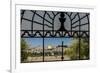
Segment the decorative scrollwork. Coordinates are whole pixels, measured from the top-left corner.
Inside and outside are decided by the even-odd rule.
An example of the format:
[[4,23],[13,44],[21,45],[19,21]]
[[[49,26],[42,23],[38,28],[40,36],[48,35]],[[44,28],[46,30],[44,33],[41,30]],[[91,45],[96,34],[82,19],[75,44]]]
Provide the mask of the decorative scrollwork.
[[[22,31],[21,37],[24,37],[25,39],[27,33],[27,37],[41,37],[39,38],[44,37],[89,37],[89,34],[85,32],[89,32],[89,13],[80,13],[76,12],[78,13],[72,12],[55,12],[51,11],[53,12],[48,11],[50,12],[46,11],[41,11],[41,13],[39,11],[27,10],[22,10],[21,15],[21,33]],[[31,11],[31,16],[33,14],[32,18],[28,19],[29,18],[25,16],[30,15],[29,13],[28,15],[28,12],[30,13]],[[55,28],[57,27],[57,28],[59,27],[59,29],[56,30]],[[58,20],[54,20],[58,18],[55,17],[59,17]],[[24,23],[27,22],[27,20],[29,24]],[[67,28],[69,29],[70,27],[70,30],[67,30]],[[59,24],[60,26],[58,26],[58,22]],[[32,32],[34,33],[30,33],[30,31]],[[56,22],[56,24],[53,23]],[[70,23],[70,24],[68,23],[69,21]],[[38,14],[39,12],[40,14]],[[44,14],[46,15],[43,15]],[[63,33],[65,34],[62,34]]]

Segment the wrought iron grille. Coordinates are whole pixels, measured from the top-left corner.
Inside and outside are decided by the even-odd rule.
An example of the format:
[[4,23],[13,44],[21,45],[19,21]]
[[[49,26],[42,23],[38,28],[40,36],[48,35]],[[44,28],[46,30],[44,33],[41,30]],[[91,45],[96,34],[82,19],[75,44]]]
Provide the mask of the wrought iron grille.
[[[26,61],[29,62],[48,61],[58,61],[63,60],[61,61],[68,60],[87,60],[89,59],[89,36],[90,38],[89,32],[90,34],[89,27],[90,24],[89,19],[89,15],[90,15],[89,13],[77,12],[67,12],[51,11],[34,10],[21,10],[21,39],[30,39],[34,41],[34,39],[41,39],[41,41],[37,40],[39,42],[41,42],[42,46],[41,45],[42,49],[42,51],[40,55],[42,56],[42,59],[40,60],[34,61],[36,60]],[[66,39],[78,39],[78,50],[77,48],[75,52],[77,53],[77,54],[75,59],[74,58],[72,59],[65,59],[64,54],[64,47],[67,47],[67,44],[66,46],[64,42],[65,40]],[[57,48],[56,51],[50,51],[51,50],[55,50],[54,46],[53,48],[52,46],[52,49],[48,49],[49,50],[45,49],[45,44],[51,40],[53,43],[54,39],[59,39],[57,40],[61,39],[61,41],[57,41],[61,43],[61,45],[59,44],[55,46],[56,48],[59,47],[60,47],[59,51],[61,51],[57,54],[58,49]],[[81,50],[82,50],[81,43],[84,38],[86,42],[87,40],[88,47],[86,51],[83,52],[88,52],[87,55],[88,57],[86,58],[81,58],[81,53],[82,55]],[[59,59],[55,59],[49,58],[49,60],[45,59],[45,56],[49,56],[47,57],[53,56],[53,54],[58,55],[60,54],[60,58]],[[33,53],[35,50],[33,52],[31,48],[32,54],[32,55],[37,53]],[[40,51],[39,49],[37,52]],[[48,47],[50,48],[50,46]],[[29,49],[28,50],[29,52]]]

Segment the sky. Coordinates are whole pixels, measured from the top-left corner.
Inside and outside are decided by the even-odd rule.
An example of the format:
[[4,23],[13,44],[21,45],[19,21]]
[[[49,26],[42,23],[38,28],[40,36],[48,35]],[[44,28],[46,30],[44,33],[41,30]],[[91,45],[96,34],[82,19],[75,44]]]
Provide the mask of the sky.
[[[45,38],[44,41],[45,47],[49,45],[53,46],[57,46],[62,44],[62,40],[64,43],[64,45],[70,45],[71,44],[72,38]],[[33,47],[41,46],[42,48],[43,44],[43,39],[41,38],[25,38],[26,42],[30,45],[28,46],[32,48]]]
[[[67,46],[71,44],[72,38],[61,38],[63,39],[59,38],[45,38],[44,41],[45,46],[51,45],[52,46],[57,46],[62,44],[62,40],[64,43],[64,45],[68,45]],[[44,11],[36,11],[37,14],[35,14],[33,22],[34,21],[35,21],[33,24],[33,28],[32,29],[35,30],[42,30],[43,29],[43,25],[38,24],[41,23],[43,23],[43,18],[42,18],[44,14]],[[30,47],[34,47],[41,46],[42,48],[43,44],[43,38],[25,38],[25,39],[29,45]],[[52,18],[54,18],[54,16],[52,12],[51,11],[47,11],[47,12],[49,15],[46,14],[44,18],[45,18],[44,23],[45,24],[49,26],[53,25],[52,24]],[[31,30],[31,27],[32,22],[28,21],[23,19],[22,22],[22,24],[21,31],[22,29],[27,30]],[[60,16],[60,14],[56,15],[56,16],[54,20],[54,24],[53,22],[54,26],[54,30],[58,30],[59,29],[61,25],[59,24],[61,24],[59,20]],[[26,10],[24,14],[23,18],[25,18],[29,20],[32,20],[32,17],[34,13],[29,10]],[[68,15],[65,15],[66,20],[64,24],[65,29],[67,30],[71,30],[71,25]],[[72,16],[70,16],[71,18],[72,20],[73,18],[72,23],[73,23],[79,19],[78,15],[77,14],[76,16],[77,12],[73,12],[72,15],[71,12],[66,12],[70,15]],[[78,22],[72,25],[72,26],[76,28],[72,28],[72,30],[79,30],[79,28],[80,27],[76,25],[79,25],[79,20]],[[86,25],[88,24],[84,25],[81,27],[80,28],[82,30],[88,30],[88,25]],[[86,16],[85,18],[81,20],[81,24],[87,23],[88,21]],[[80,18],[84,17],[86,14],[87,13],[79,13]],[[53,30],[49,27],[45,26],[44,29],[45,30]],[[57,14],[57,12],[54,12],[54,14]],[[41,16],[36,15],[38,14]],[[38,23],[34,23],[36,22],[38,22]],[[78,27],[75,27],[76,26]]]

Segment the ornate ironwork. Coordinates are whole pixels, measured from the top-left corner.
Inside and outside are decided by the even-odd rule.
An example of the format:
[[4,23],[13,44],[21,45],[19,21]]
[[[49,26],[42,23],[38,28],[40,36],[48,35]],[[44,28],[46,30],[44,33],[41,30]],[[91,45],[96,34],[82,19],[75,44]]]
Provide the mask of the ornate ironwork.
[[[30,10],[30,12],[34,13],[33,14],[32,19],[29,19],[24,17],[25,13],[27,10],[22,10],[21,13],[21,27],[25,26],[23,22],[23,20],[30,22],[31,25],[26,25],[29,26],[30,26],[30,30],[26,29],[21,29],[21,37],[26,37],[24,38],[28,37],[26,38],[30,37],[28,38],[33,37],[41,37],[39,38],[44,37],[80,37],[78,36],[83,37],[89,37],[89,13],[84,13],[84,16],[80,16],[82,17],[79,16],[83,14],[82,13],[78,13],[77,11],[76,15],[74,12],[58,12],[55,14],[56,13],[52,11],[52,14],[55,16],[51,17],[51,15],[46,11],[44,11],[44,15],[42,16],[40,15],[35,11]],[[55,17],[58,15],[60,15],[59,19],[58,17],[60,24],[60,25],[59,29],[55,30],[54,27],[54,23]],[[38,25],[37,26],[47,27],[51,29],[51,30],[46,29],[45,31],[45,29],[39,30],[41,29],[33,30],[34,29],[33,25],[34,27],[34,23]],[[66,26],[68,25],[64,22],[68,20],[64,17],[66,16],[69,17],[70,27],[67,28],[71,30],[68,30],[64,27],[68,27]],[[40,18],[44,20],[41,22],[41,23],[37,21],[34,20],[35,15],[36,15]],[[51,22],[44,17],[48,16],[48,19],[51,19]],[[85,23],[81,23],[82,19],[84,19],[82,20],[86,22]],[[50,25],[43,23],[46,22],[50,24]],[[83,30],[82,30],[78,28],[82,28],[83,26]],[[73,17],[70,16],[74,15],[73,16]],[[86,27],[86,28],[84,27],[85,25]],[[64,25],[65,23],[66,25]],[[63,34],[62,32],[63,30]]]
[[[88,38],[88,42],[89,40],[90,35],[89,32],[90,34],[89,27],[90,23],[89,22],[89,15],[90,15],[89,13],[73,12],[67,12],[51,11],[42,11],[36,10],[38,11],[34,10],[21,10],[21,38],[43,38],[43,47],[44,45],[44,38],[79,38],[79,43],[82,37],[83,38]],[[63,48],[62,50],[62,61],[63,59]],[[44,46],[43,48],[43,57],[44,55]],[[63,47],[63,40],[62,42],[62,49]],[[44,62],[44,59],[43,60]]]

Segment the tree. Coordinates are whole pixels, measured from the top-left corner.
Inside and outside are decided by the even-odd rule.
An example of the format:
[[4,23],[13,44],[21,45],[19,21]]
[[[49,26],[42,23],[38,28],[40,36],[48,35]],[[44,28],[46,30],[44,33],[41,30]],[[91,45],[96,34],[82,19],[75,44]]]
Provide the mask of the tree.
[[26,40],[22,38],[21,41],[21,50],[24,50],[28,48],[28,45],[26,41],[24,41]]
[[26,48],[27,50],[28,46],[28,45],[26,41],[24,40],[26,39],[21,39],[21,61],[23,62],[27,59],[28,55],[27,51],[26,53],[25,50]]
[[72,60],[73,59],[78,59],[79,57],[79,50],[78,52],[79,48],[79,40],[77,39],[73,39],[72,43],[69,48],[68,51],[68,53]]
[[[88,39],[86,38],[82,39],[80,39],[80,44],[79,42],[79,39],[73,39],[72,44],[70,46],[65,52],[72,60],[75,59],[88,59],[89,57],[89,46]],[[80,45],[80,47],[79,49],[79,43]],[[80,49],[80,51],[78,50]],[[80,56],[80,57],[79,58],[79,56]]]
[[89,59],[89,40],[86,38],[82,39],[81,38],[81,43],[80,44],[81,46],[80,51],[80,59]]

